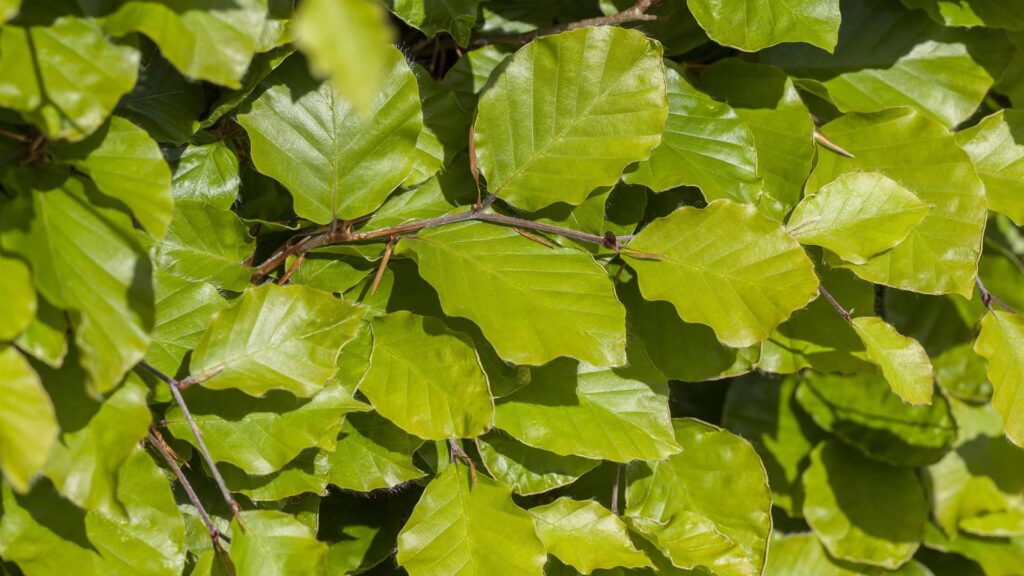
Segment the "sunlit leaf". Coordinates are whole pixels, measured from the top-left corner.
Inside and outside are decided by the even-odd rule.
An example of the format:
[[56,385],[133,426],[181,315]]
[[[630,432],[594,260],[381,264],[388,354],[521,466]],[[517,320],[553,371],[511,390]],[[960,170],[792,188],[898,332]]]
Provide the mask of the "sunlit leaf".
[[987,360],[989,379],[993,386],[992,404],[1004,418],[1004,430],[1008,438],[1018,446],[1024,445],[1024,403],[1021,399],[1021,391],[1024,387],[1024,322],[1021,316],[1000,310],[993,310],[984,316],[981,322],[981,330],[974,347],[975,351]]
[[839,0],[807,0],[799,2],[791,2],[784,0],[747,0],[729,5],[711,0],[687,0],[688,7],[698,22],[707,32],[710,38],[721,44],[751,52],[784,42],[804,42],[824,49],[831,52],[836,45],[840,21]]
[[516,440],[499,431],[492,431],[476,439],[477,448],[484,465],[490,474],[496,479],[511,487],[516,493],[525,495],[545,492],[552,489],[570,484],[587,472],[597,467],[599,461],[573,456],[561,456],[551,452],[531,447]]
[[985,186],[985,193],[990,210],[1007,214],[1018,226],[1024,226],[1024,113],[1011,109],[1000,111],[984,119],[977,125],[956,133],[956,141],[972,158]]
[[239,291],[244,290],[248,283],[251,270],[245,263],[253,251],[253,242],[244,223],[232,212],[218,208],[197,200],[178,200],[174,207],[174,216],[165,238],[152,249],[153,263],[162,270],[186,280],[209,283],[226,289]]
[[236,200],[241,182],[239,171],[239,161],[235,152],[231,145],[224,141],[216,141],[206,144],[195,145],[191,144],[173,154],[173,193],[176,200],[195,200],[202,201],[219,209],[228,210]]
[[615,184],[627,164],[646,158],[660,141],[668,110],[661,48],[638,32],[610,26],[584,28],[535,40],[516,53],[481,98],[475,128],[478,163],[491,192],[519,208],[533,211],[557,202],[580,204],[594,188]]
[[0,381],[3,387],[3,393],[0,397],[0,468],[6,481],[17,491],[23,493],[28,491],[32,480],[43,468],[49,452],[57,437],[59,430],[53,406],[38,376],[26,359],[13,347],[2,345],[0,349]]
[[327,545],[316,540],[314,531],[287,513],[272,510],[242,511],[241,520],[245,528],[243,532],[237,521],[233,523],[233,538],[230,554],[237,576],[284,576],[294,574],[321,574],[326,573]]
[[8,341],[14,339],[31,324],[36,315],[37,305],[37,296],[32,282],[31,271],[25,263],[18,259],[5,257],[0,252],[0,269],[4,270],[0,278],[0,293],[4,294],[4,298],[0,302],[0,318],[4,318],[4,323],[0,325],[0,341]]
[[341,428],[335,449],[329,458],[329,483],[343,489],[364,492],[392,487],[422,477],[425,473],[413,463],[413,454],[424,441],[405,432],[384,418],[374,413],[349,414]]
[[620,567],[635,568],[651,566],[650,561],[644,554],[636,549],[629,538],[626,526],[618,516],[594,501],[580,501],[562,497],[549,504],[532,508],[530,512],[536,522],[538,536],[549,553],[577,569],[583,574],[591,574],[595,569]]
[[852,319],[851,324],[864,343],[867,357],[878,365],[893,391],[905,401],[911,404],[929,404],[932,398],[934,377],[931,361],[922,346],[915,340],[899,334],[892,326],[879,317],[866,316]]

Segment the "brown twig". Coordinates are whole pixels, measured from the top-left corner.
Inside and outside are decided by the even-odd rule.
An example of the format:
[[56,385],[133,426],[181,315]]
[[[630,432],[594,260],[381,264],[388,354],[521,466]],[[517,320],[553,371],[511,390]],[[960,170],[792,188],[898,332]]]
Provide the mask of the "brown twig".
[[826,299],[847,322],[851,322],[852,318],[850,313],[838,303],[838,301],[823,287],[825,286],[819,284],[819,293],[826,298]]
[[469,456],[465,452],[455,439],[449,439],[448,441],[450,458],[453,463],[457,465],[457,462],[461,460],[468,466],[470,473],[471,488],[475,487],[476,481],[476,469],[475,464]]
[[[481,221],[557,235],[585,242],[601,245],[607,244],[605,236],[599,236],[559,226],[495,213],[485,212],[474,208],[468,211],[365,232],[353,232],[350,227],[344,227],[338,231],[327,230],[307,237],[296,243],[288,243],[256,268],[251,279],[253,283],[258,282],[283,263],[290,256],[324,246],[377,240],[399,236],[428,228],[466,221]],[[616,238],[619,249],[633,237],[627,235]],[[493,195],[489,195],[483,202],[484,208],[493,202]]]
[[284,285],[305,259],[306,252],[300,252],[294,262],[290,265],[283,276],[278,280],[277,285],[281,286]]
[[373,295],[379,286],[392,254],[396,240],[394,236],[388,240],[377,271],[371,287],[370,294]]
[[181,393],[179,383],[151,365],[143,361],[137,365],[166,383],[169,387],[172,395],[182,412],[188,425],[191,430],[196,441],[196,446],[203,458],[206,462],[215,481],[240,528],[245,532],[245,528],[240,517],[240,507],[233,498],[224,481],[215,462],[206,446],[201,432],[192,416],[190,411]]
[[996,304],[1013,314],[1017,313],[1013,308],[996,296],[987,290],[983,284],[980,278],[976,276],[975,282],[980,294],[983,303],[988,310],[993,310],[993,304]]
[[219,546],[219,540],[223,539],[230,543],[230,539],[216,528],[193,488],[174,458],[169,448],[155,429],[151,428],[147,438],[149,442],[162,456],[174,474],[208,530],[214,546]]

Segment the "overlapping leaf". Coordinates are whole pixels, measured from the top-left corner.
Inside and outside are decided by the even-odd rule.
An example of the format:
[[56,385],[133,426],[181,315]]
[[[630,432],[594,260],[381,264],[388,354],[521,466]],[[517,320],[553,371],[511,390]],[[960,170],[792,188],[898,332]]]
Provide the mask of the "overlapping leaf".
[[1007,109],[996,113],[984,119],[977,125],[956,133],[956,141],[972,158],[985,186],[985,193],[990,210],[1006,214],[1019,226],[1024,225],[1024,190],[1021,185],[1024,180],[1024,114],[1017,110]]
[[717,43],[751,52],[784,42],[804,42],[824,49],[830,52],[835,48],[840,26],[840,13],[839,0],[811,0],[800,2],[791,2],[784,0],[748,0],[728,5],[712,0],[687,0],[688,7],[698,22]]
[[608,569],[617,567],[636,568],[651,566],[650,560],[641,552],[636,549],[629,538],[626,526],[618,516],[594,501],[580,501],[562,497],[549,504],[530,509],[530,514],[535,518],[538,536],[549,553],[577,569],[583,574],[589,574],[598,569]]
[[173,156],[173,193],[176,200],[193,200],[202,201],[217,208],[225,210],[230,209],[238,194],[241,182],[238,158],[232,146],[224,141],[216,141],[206,144],[188,145]]
[[320,291],[299,285],[280,287],[269,284],[250,289],[230,307],[219,312],[196,346],[190,362],[191,375],[205,378],[202,386],[216,390],[235,388],[254,396],[260,396],[273,389],[287,390],[300,397],[309,397],[322,389],[338,370],[336,360],[341,347],[353,338],[359,327],[362,311],[352,304]]
[[987,360],[989,379],[993,386],[992,404],[1004,418],[1004,430],[1008,438],[1019,446],[1024,445],[1024,403],[1021,399],[1021,392],[1024,386],[1024,319],[1017,315],[1000,310],[993,310],[985,315],[981,322],[981,331],[974,347],[975,351]]
[[346,417],[339,434],[336,447],[329,459],[329,483],[343,489],[364,492],[392,487],[422,477],[425,473],[414,464],[412,455],[424,441],[405,432],[381,416],[371,413],[361,414],[351,414]]
[[[637,271],[641,292],[648,300],[668,300],[684,321],[709,325],[722,343],[736,347],[748,346],[765,339],[776,326],[815,297],[818,286],[812,263],[798,244],[780,225],[757,213],[756,209],[719,199],[703,209],[682,208],[667,217],[652,222],[629,243],[628,248],[648,254],[655,254],[655,258],[624,255]],[[688,286],[687,294],[678,291],[678,286]]]
[[292,574],[321,574],[326,573],[327,545],[316,540],[314,531],[289,514],[274,510],[244,511],[240,517],[245,529],[241,529],[238,521],[233,523],[233,539],[230,555],[237,576],[284,576]]
[[573,456],[561,456],[551,452],[531,447],[512,438],[499,431],[493,431],[476,439],[477,448],[484,466],[495,479],[511,487],[516,493],[526,495],[539,493],[570,484],[599,465],[599,461]]
[[867,357],[878,365],[893,391],[903,400],[912,404],[930,404],[932,397],[934,376],[931,362],[922,346],[915,340],[899,334],[892,326],[879,317],[867,316],[853,319],[850,323],[864,343]]
[[569,248],[549,248],[523,237],[511,229],[480,223],[465,223],[422,231],[416,237],[399,243],[399,251],[408,250],[417,259],[421,275],[436,289],[445,314],[468,318],[478,326],[501,358],[520,364],[542,365],[560,356],[568,356],[599,366],[617,366],[625,363],[625,313],[604,270],[588,254]]
[[533,41],[515,54],[482,97],[475,126],[475,149],[490,192],[520,208],[533,211],[557,202],[580,204],[594,188],[615,184],[627,164],[646,158],[660,141],[668,110],[661,48],[640,33],[615,27],[586,27]]
[[428,36],[433,36],[442,31],[448,31],[460,46],[464,47],[468,44],[471,32],[477,20],[478,0],[387,0],[387,4],[392,11],[406,22],[422,31]]
[[304,59],[293,56],[266,78],[262,92],[238,118],[250,137],[254,164],[263,173],[281,182],[292,194],[298,215],[322,224],[330,222],[332,218],[351,219],[366,215],[380,206],[384,200],[414,169],[414,150],[423,122],[416,78],[398,49],[388,48],[379,89],[374,92],[367,112],[360,114],[350,101],[336,91],[329,82],[318,83],[309,75]]
[[244,264],[252,254],[254,244],[245,226],[235,213],[211,206],[201,201],[193,200],[178,200],[174,208],[174,216],[166,237],[152,251],[153,262],[159,268],[169,273],[194,282],[205,282],[230,290],[242,291],[247,286],[251,270]]

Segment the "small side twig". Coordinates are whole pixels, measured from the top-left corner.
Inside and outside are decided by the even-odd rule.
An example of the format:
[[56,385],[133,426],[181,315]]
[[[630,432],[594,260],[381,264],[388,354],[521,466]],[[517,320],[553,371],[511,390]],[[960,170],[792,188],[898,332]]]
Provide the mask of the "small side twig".
[[175,401],[181,410],[190,429],[196,441],[196,447],[207,464],[214,479],[225,501],[231,510],[234,517],[243,532],[245,528],[240,516],[240,507],[233,498],[223,479],[215,462],[205,444],[202,433],[198,427],[181,393],[179,383],[151,365],[143,361],[137,365],[163,381],[167,384]]
[[458,443],[457,439],[448,439],[449,453],[451,461],[457,465],[457,462],[461,460],[468,466],[470,473],[471,488],[475,487],[476,481],[476,469],[475,464]]
[[295,260],[278,281],[277,285],[281,286],[285,284],[299,267],[305,259],[306,252],[299,252]]
[[166,444],[155,429],[151,429],[147,436],[149,443],[159,452],[175,475],[190,501],[192,503],[204,524],[207,528],[214,547],[218,547],[221,539],[230,543],[230,539],[216,528],[189,481],[175,460]]
[[980,294],[983,303],[988,310],[993,310],[993,303],[1001,307],[1010,313],[1017,314],[1016,310],[986,289],[980,278],[976,276],[975,282]]
[[851,314],[844,308],[837,301],[824,287],[825,286],[819,284],[819,293],[826,298],[826,299],[847,322],[851,322],[852,318]]
[[373,295],[378,288],[391,257],[396,242],[395,237],[389,239],[387,243],[371,287],[370,294]]

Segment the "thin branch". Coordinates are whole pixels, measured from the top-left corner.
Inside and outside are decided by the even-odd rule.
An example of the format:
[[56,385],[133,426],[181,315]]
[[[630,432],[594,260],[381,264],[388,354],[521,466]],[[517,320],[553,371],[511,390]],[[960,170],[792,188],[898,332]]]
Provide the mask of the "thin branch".
[[225,501],[231,510],[234,517],[244,532],[245,528],[239,515],[240,509],[237,503],[233,498],[203,440],[203,436],[191,414],[180,390],[179,383],[151,365],[143,361],[137,365],[165,382],[169,386],[171,393],[182,412],[196,440],[197,448],[209,467],[216,483]]
[[223,539],[230,543],[230,539],[216,528],[190,483],[166,446],[163,440],[158,437],[159,433],[151,429],[147,437],[150,444],[159,452],[173,472],[207,528],[214,546],[219,546],[218,540]]
[[981,296],[982,302],[989,311],[993,310],[993,304],[996,304],[1013,314],[1017,313],[1013,308],[996,296],[987,290],[981,281],[980,277],[976,276],[975,282]]
[[825,286],[819,284],[819,293],[826,298],[826,299],[837,311],[841,315],[845,321],[850,322],[852,319],[851,314],[844,308],[837,301],[824,287]]
[[[308,236],[299,242],[293,243],[289,242],[256,268],[251,281],[258,282],[283,263],[290,256],[328,245],[342,244],[383,239],[410,233],[427,228],[468,221],[481,221],[557,235],[593,244],[607,245],[606,237],[582,232],[563,227],[495,213],[485,212],[474,208],[464,212],[423,220],[366,232],[354,232],[345,228],[333,232],[329,230]],[[620,249],[632,236],[619,236],[615,241],[615,250]],[[483,202],[485,207],[494,198],[490,194]]]

